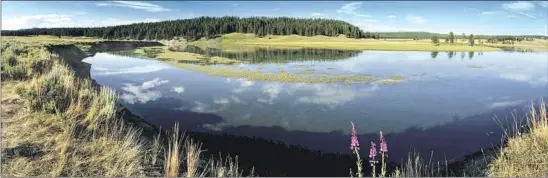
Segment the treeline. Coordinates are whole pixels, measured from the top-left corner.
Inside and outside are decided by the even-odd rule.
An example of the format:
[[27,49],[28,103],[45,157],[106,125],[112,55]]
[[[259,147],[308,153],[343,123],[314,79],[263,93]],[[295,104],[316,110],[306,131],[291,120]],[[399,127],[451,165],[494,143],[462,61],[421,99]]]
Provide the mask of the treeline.
[[[463,34],[456,34],[452,37],[448,34],[435,33],[427,32],[379,32],[380,38],[386,38],[413,39],[417,40],[424,39],[430,39],[436,36],[441,39],[453,38],[454,39],[462,39],[460,40],[468,39],[469,35]],[[501,41],[510,40],[517,41],[521,40],[530,41],[534,39],[548,39],[548,36],[536,35],[513,35],[515,36],[507,35],[476,35],[474,39],[496,40]]]
[[266,62],[273,63],[280,62],[285,63],[289,61],[330,61],[346,59],[357,55],[362,52],[358,50],[349,50],[327,49],[308,48],[294,49],[280,49],[256,48],[251,51],[243,51],[239,52],[229,51],[223,51],[222,49],[210,48],[201,48],[197,46],[188,45],[183,48],[176,49],[172,47],[170,50],[201,54],[209,57],[216,56],[232,59],[243,61],[248,61],[251,63],[262,63]]
[[214,38],[224,34],[237,32],[240,33],[253,33],[259,36],[272,35],[293,35],[312,36],[319,35],[332,36],[345,35],[350,38],[360,38],[373,37],[373,35],[365,33],[356,26],[346,22],[338,20],[318,19],[305,19],[282,17],[271,18],[265,17],[254,17],[248,18],[230,17],[202,17],[190,19],[175,20],[171,20],[159,22],[139,23],[134,24],[104,27],[76,28],[37,28],[20,30],[2,31],[2,35],[11,36],[44,35],[67,36],[83,36],[110,39],[165,40],[173,39],[175,37],[182,37],[188,40],[197,40],[201,38]]

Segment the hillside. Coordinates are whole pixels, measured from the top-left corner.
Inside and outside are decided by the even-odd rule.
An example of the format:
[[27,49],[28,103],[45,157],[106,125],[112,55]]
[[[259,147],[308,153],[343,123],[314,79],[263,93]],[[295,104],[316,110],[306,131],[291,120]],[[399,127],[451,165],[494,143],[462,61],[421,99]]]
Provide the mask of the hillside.
[[330,36],[335,36],[344,35],[351,38],[361,38],[366,36],[358,27],[346,22],[338,20],[318,19],[304,19],[284,17],[269,18],[267,17],[254,17],[248,18],[230,17],[202,17],[190,19],[173,20],[157,22],[143,23],[105,27],[83,28],[38,28],[10,31],[2,31],[3,36],[47,35],[66,36],[82,36],[112,39],[163,40],[181,37],[191,41],[203,38],[213,38],[225,34],[237,32],[238,33],[253,33],[259,36],[272,35],[290,35],[313,36],[319,35]]

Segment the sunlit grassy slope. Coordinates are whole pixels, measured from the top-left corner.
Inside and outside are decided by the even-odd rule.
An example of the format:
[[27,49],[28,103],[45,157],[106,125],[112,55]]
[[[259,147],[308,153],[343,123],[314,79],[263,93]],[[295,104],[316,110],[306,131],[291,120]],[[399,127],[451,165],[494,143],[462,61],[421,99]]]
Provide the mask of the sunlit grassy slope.
[[[174,177],[179,176],[239,176],[241,172],[231,161],[221,163],[214,160],[200,157],[201,150],[199,142],[192,141],[187,137],[180,136],[178,129],[173,130],[171,137],[165,138],[159,135],[153,138],[143,136],[141,127],[121,113],[117,95],[113,90],[107,87],[95,88],[89,78],[77,77],[72,69],[50,47],[64,42],[54,39],[49,43],[37,39],[21,38],[2,43],[2,94],[1,98],[2,136],[2,153],[1,172],[3,176],[94,177],[113,177],[164,176]],[[66,51],[76,55],[79,51]],[[76,48],[65,48],[69,50]]]
[[231,33],[224,35],[217,39],[207,40],[200,40],[192,43],[198,45],[219,43],[221,45],[246,45],[269,46],[303,47],[317,48],[336,49],[363,50],[385,50],[418,51],[494,51],[501,50],[497,48],[478,45],[474,46],[469,46],[463,43],[453,44],[448,44],[442,43],[438,46],[434,45],[428,40],[387,40],[361,39],[357,39],[347,38],[342,35],[338,37],[318,36],[308,37],[295,35],[281,36],[273,35],[260,38],[252,34]]

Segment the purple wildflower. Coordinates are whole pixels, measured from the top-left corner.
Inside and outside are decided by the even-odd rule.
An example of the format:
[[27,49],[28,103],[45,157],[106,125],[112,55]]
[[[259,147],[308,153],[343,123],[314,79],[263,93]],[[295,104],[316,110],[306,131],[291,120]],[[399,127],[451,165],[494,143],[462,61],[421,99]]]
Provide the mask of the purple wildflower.
[[381,141],[380,146],[380,152],[386,153],[388,151],[387,148],[387,144],[384,137],[382,133],[382,131],[380,131],[380,143]]
[[371,141],[371,145],[370,150],[369,157],[373,159],[375,158],[377,153],[376,149],[376,145],[375,142]]
[[369,153],[370,162],[372,166],[376,163],[378,162],[374,160],[376,159],[375,158],[377,154],[376,145],[373,141],[371,141],[371,145]]
[[359,149],[359,144],[356,130],[354,125],[351,121],[352,126],[351,133],[351,140],[350,149],[355,152],[359,150],[360,148]]

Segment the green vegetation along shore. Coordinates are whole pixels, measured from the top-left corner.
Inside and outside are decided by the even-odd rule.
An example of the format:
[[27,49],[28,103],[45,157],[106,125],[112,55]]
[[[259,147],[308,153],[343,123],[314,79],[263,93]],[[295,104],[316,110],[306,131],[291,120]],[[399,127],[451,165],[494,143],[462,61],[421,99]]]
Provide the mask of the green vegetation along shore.
[[[202,156],[202,147],[198,142],[180,134],[177,125],[168,132],[169,136],[159,133],[143,134],[146,129],[144,125],[139,124],[120,113],[122,109],[118,101],[118,96],[111,88],[96,86],[88,76],[75,74],[80,73],[74,65],[88,55],[75,44],[97,50],[99,45],[109,45],[100,41],[84,42],[76,40],[56,41],[33,43],[15,38],[2,44],[2,109],[2,176],[82,176],[135,177],[140,176],[155,177],[163,176],[168,177],[185,176],[189,177],[206,176],[241,176],[242,172],[237,163],[231,160],[222,162]],[[546,113],[546,107],[543,103],[538,109],[531,109],[528,115],[528,123],[525,127],[517,126],[518,133],[509,133],[506,144],[498,150],[492,161],[483,163],[488,169],[484,171],[490,176],[546,176],[548,160],[548,117]],[[385,175],[394,176],[428,176],[430,167],[426,168],[417,162],[407,162],[395,171]],[[112,44],[126,46],[129,42],[125,43],[118,41]],[[361,163],[357,167],[366,165]]]
[[[199,46],[230,46],[241,45],[262,46],[285,47],[301,47],[314,48],[335,49],[358,50],[376,50],[399,51],[447,51],[470,52],[493,51],[500,51],[500,47],[508,46],[505,45],[490,44],[490,47],[487,44],[470,46],[467,41],[456,41],[454,44],[444,43],[433,44],[431,40],[395,39],[380,40],[374,39],[359,39],[347,38],[343,36],[336,37],[320,36],[309,37],[296,35],[282,36],[275,35],[263,37],[259,37],[253,34],[230,33],[215,39],[208,40],[204,39],[188,43]],[[525,42],[516,44],[516,46],[527,48],[534,48],[538,50],[548,50],[548,40],[538,40],[534,42]]]

